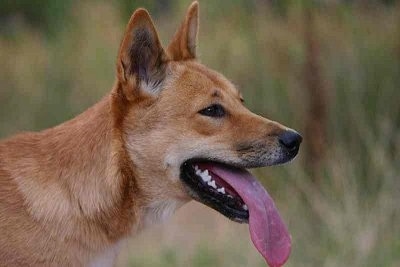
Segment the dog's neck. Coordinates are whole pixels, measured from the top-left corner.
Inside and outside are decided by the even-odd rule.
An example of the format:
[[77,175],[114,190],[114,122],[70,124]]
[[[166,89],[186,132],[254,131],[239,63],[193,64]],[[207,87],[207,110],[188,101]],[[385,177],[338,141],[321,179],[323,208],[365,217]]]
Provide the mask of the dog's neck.
[[[21,177],[36,177],[41,180],[31,179],[23,180],[20,188],[30,206],[36,221],[42,221],[53,228],[61,239],[69,239],[68,233],[85,232],[84,239],[78,241],[85,247],[91,248],[91,255],[112,247],[119,241],[156,222],[160,222],[172,215],[174,211],[185,202],[172,200],[155,200],[146,196],[145,188],[140,188],[137,182],[137,176],[134,172],[133,164],[124,146],[122,129],[118,127],[119,121],[117,112],[127,112],[118,108],[119,104],[115,91],[107,96],[86,111],[71,120],[60,125],[37,134],[28,135],[26,143],[32,142],[33,157],[39,159],[35,164],[36,173],[21,173]],[[33,189],[37,194],[33,195],[23,191]],[[22,154],[16,158],[24,158]]]
[[125,156],[124,149],[116,137],[112,126],[111,101],[111,96],[107,96],[98,103],[72,120],[41,133],[40,142],[40,148],[44,151],[51,151],[51,154],[44,155],[41,165],[47,168],[46,172],[51,173],[50,183],[57,184],[57,188],[61,188],[66,192],[62,192],[66,199],[62,214],[54,208],[52,216],[62,219],[68,219],[62,217],[76,218],[77,221],[84,221],[101,224],[107,234],[107,240],[118,239],[132,231],[132,227],[137,223],[139,212],[136,208],[141,204],[134,201],[140,193],[135,183],[134,175],[130,169],[130,164],[124,163],[120,169],[121,163],[116,165],[114,161],[128,160]]

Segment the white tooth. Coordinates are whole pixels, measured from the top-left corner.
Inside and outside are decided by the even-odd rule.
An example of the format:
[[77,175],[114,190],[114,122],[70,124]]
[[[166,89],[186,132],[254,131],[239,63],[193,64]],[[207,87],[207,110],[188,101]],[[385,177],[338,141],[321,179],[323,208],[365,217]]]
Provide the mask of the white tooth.
[[219,191],[217,192],[224,194],[225,194],[225,189],[226,188],[222,187],[216,190]]
[[210,175],[208,170],[206,170],[208,169],[204,170],[203,174],[205,175],[206,179],[207,182],[212,180],[212,179],[211,175]]
[[194,168],[196,171],[200,169],[199,168],[198,165],[195,165]]
[[234,197],[228,194],[227,197],[234,199],[232,198]]
[[199,175],[201,176],[203,181],[208,182],[211,180],[211,176],[204,172],[203,172]]
[[202,175],[201,176],[203,181],[205,182],[209,182],[211,179],[211,177],[209,176],[205,176],[204,174]]
[[247,211],[248,209],[248,207],[245,203],[242,207],[243,209]]
[[196,175],[197,175],[201,176],[201,172],[202,173],[200,169],[198,169],[195,171]]
[[210,181],[209,180],[208,185],[216,189],[217,188],[216,184],[214,180]]

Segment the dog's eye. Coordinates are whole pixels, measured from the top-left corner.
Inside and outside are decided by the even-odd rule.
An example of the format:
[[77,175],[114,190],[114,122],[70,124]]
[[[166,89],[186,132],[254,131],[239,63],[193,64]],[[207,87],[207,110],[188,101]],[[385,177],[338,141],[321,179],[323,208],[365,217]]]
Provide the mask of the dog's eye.
[[219,104],[214,104],[204,109],[199,111],[199,113],[205,116],[214,117],[215,117],[219,118],[224,116],[225,114],[225,109]]

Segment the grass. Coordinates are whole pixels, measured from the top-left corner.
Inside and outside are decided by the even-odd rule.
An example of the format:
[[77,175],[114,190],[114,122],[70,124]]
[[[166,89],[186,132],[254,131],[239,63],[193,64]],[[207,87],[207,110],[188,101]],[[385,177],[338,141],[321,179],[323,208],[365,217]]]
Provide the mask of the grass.
[[[385,266],[392,267],[400,265],[400,174],[400,89],[400,5],[385,6],[378,4],[372,8],[340,4],[329,4],[315,10],[316,37],[320,44],[319,63],[328,99],[327,140],[325,157],[321,164],[321,179],[318,185],[311,182],[310,171],[304,166],[305,150],[289,165],[261,169],[254,171],[267,187],[287,223],[293,238],[293,251],[287,266]],[[23,130],[38,130],[55,125],[74,116],[95,102],[111,88],[114,78],[114,61],[127,17],[126,10],[121,13],[119,7],[100,1],[82,1],[72,7],[67,19],[51,39],[20,19],[14,20],[12,32],[0,36],[0,59],[3,64],[0,73],[0,119],[0,136],[5,137]],[[270,8],[261,2],[222,1],[215,2],[201,0],[201,30],[199,38],[199,53],[202,62],[223,73],[241,88],[247,105],[254,111],[304,132],[309,100],[303,77],[306,58],[304,39],[304,17],[300,5],[290,1],[283,7]],[[250,242],[246,225],[235,224],[205,207],[192,203],[178,212],[169,222],[144,233],[126,245],[118,262],[120,266],[266,266]],[[170,4],[169,12],[165,13],[152,1],[156,14],[155,21],[165,45],[180,21],[188,1],[176,1]],[[305,135],[304,147],[314,137]]]

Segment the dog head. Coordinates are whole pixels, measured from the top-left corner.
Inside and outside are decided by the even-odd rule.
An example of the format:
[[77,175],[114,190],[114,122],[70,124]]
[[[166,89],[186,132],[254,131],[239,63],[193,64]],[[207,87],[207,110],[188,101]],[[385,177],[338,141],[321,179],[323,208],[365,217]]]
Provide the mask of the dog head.
[[136,10],[129,21],[120,49],[117,61],[117,72],[118,84],[116,92],[121,100],[117,108],[122,115],[119,119],[123,130],[125,147],[136,169],[142,172],[138,175],[147,179],[146,183],[154,183],[161,187],[160,183],[165,183],[171,191],[162,195],[186,197],[188,192],[181,185],[181,178],[182,167],[187,163],[213,161],[242,168],[250,168],[273,165],[286,162],[296,157],[302,137],[294,131],[276,122],[259,116],[249,111],[244,105],[242,95],[229,80],[219,73],[199,63],[196,58],[198,23],[198,3],[194,2],[188,10],[184,21],[173,38],[167,49],[163,49],[154,25],[147,11],[143,9]]

